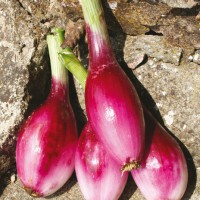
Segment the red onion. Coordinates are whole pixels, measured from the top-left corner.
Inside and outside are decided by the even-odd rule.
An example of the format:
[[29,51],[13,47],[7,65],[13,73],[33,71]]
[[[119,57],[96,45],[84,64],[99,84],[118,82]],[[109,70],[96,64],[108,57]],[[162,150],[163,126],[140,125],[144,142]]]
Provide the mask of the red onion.
[[47,41],[49,48],[50,58],[51,62],[52,76],[51,90],[49,96],[44,104],[34,111],[23,125],[19,133],[16,151],[16,159],[18,175],[26,191],[31,195],[35,197],[44,196],[48,196],[56,191],[67,181],[74,171],[74,162],[75,150],[77,142],[77,131],[74,114],[69,101],[67,71],[60,62],[57,55],[64,37],[63,31],[59,29],[55,29],[52,35],[47,35]]
[[[152,200],[176,200],[181,199],[186,189],[188,179],[188,175],[187,166],[183,153],[176,141],[161,126],[150,114],[145,108],[144,110],[146,126],[146,140],[145,153],[143,158],[141,162],[141,168],[137,169],[131,171],[133,177],[135,181],[142,193],[147,199]],[[67,59],[68,55],[64,52],[62,55],[63,63],[69,70],[69,71],[79,80],[84,89],[84,85],[86,77],[86,72],[83,67],[80,63],[78,64],[72,60],[68,66],[69,59]]]
[[102,142],[112,155],[114,157],[120,161],[123,171],[130,170],[139,166],[139,162],[142,156],[144,145],[144,123],[142,107],[138,96],[134,87],[117,62],[113,54],[109,40],[109,38],[103,14],[103,9],[100,0],[95,0],[91,1],[85,0],[81,0],[84,15],[86,23],[86,27],[89,49],[89,71],[86,83],[85,99],[88,118],[95,132],[99,137]]
[[146,140],[145,153],[143,158],[141,162],[141,167],[137,169],[131,171],[133,177],[138,187],[146,199],[153,200],[180,200],[186,190],[188,178],[187,164],[182,151],[175,139],[167,133],[165,129],[158,124],[148,112],[145,112],[146,132]]
[[86,200],[117,200],[121,194],[125,186],[128,177],[128,173],[126,172],[122,174],[120,170],[121,165],[117,162],[109,155],[104,147],[97,137],[92,128],[89,121],[84,128],[79,139],[79,140],[76,152],[75,161],[75,169],[79,185],[82,192]]
[[[75,169],[79,185],[82,192],[86,200],[96,200],[103,199],[101,200],[110,199],[118,199],[122,192],[125,186],[127,179],[128,174],[126,171],[122,174],[120,170],[121,166],[118,162],[113,159],[106,150],[93,130],[89,121],[84,128],[81,134],[76,152],[75,163]],[[63,63],[72,74],[74,75],[81,85],[84,90],[85,86],[85,83],[87,75],[87,72],[80,62],[69,48],[62,50],[62,53],[60,53],[60,57]]]

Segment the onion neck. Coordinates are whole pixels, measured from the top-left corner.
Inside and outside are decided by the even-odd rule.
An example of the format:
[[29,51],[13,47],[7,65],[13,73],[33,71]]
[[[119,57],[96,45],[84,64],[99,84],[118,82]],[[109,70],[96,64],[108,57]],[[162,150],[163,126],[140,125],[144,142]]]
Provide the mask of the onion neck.
[[51,66],[52,79],[51,84],[51,95],[57,95],[59,92],[60,97],[62,97],[66,96],[66,90],[68,86],[68,74],[66,69],[63,64],[60,60],[58,54],[62,49],[61,46],[64,40],[64,30],[58,28],[54,28],[52,31],[52,34],[48,35],[47,37],[47,41],[49,53],[50,60]]
[[89,52],[90,56],[89,60],[90,64],[90,69],[95,68],[101,65],[106,65],[115,60],[111,47],[111,46],[104,16],[104,13],[102,5],[100,0],[80,0],[85,20],[88,43]]

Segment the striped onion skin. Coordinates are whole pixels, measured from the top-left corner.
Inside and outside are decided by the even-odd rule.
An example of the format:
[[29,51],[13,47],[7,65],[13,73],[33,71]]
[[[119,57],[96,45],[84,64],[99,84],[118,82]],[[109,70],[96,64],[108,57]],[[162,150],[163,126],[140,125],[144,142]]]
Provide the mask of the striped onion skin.
[[145,127],[142,106],[135,88],[116,60],[112,50],[106,25],[104,17],[104,12],[100,0],[80,0],[85,20],[89,52],[89,68],[85,91],[85,99],[87,116],[95,132],[105,147],[121,164],[122,170],[130,170],[139,166],[139,163],[143,153],[144,147],[144,133]]
[[188,173],[186,161],[183,153],[181,149],[178,144],[172,136],[167,133],[165,129],[146,111],[145,113],[146,131],[146,140],[145,153],[143,158],[141,162],[141,167],[135,170],[132,170],[131,173],[133,178],[144,197],[148,200],[180,200],[184,194],[187,186],[188,178]]
[[88,200],[117,200],[120,196],[124,188],[127,181],[128,174],[127,172],[121,173],[120,167],[121,167],[119,163],[111,157],[97,137],[92,128],[90,124],[91,123],[87,123],[82,132],[78,142],[75,159],[75,170],[79,185],[85,199]]
[[52,34],[48,35],[47,38],[51,63],[52,78],[51,83],[51,90],[48,97],[44,103],[32,113],[24,123],[21,128],[18,135],[16,150],[16,163],[18,176],[28,194],[34,197],[44,197],[52,194],[62,187],[71,176],[74,170],[74,157],[78,138],[77,135],[77,130],[75,117],[69,99],[68,76],[67,71],[58,58],[58,53],[64,38],[64,31],[61,29],[55,28]]

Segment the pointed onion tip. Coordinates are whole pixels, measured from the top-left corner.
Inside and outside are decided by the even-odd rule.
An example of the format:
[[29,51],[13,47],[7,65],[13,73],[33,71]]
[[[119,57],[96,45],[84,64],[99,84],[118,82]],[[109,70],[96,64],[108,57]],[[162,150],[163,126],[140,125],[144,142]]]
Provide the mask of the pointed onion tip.
[[37,198],[35,197],[39,198],[37,197],[42,197],[42,195],[34,191],[32,188],[28,187],[25,186],[24,188],[27,193],[31,196]]

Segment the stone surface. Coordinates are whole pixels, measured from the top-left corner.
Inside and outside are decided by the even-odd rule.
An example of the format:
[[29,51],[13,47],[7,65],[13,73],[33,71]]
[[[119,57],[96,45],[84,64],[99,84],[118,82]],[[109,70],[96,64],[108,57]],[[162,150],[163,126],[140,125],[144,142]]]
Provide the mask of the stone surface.
[[133,54],[133,56],[126,54],[125,55],[125,61],[128,58],[132,57],[133,59],[137,58],[139,54],[145,55],[143,54],[145,54],[156,59],[156,60],[174,64],[179,65],[180,60],[182,53],[182,49],[178,47],[173,46],[165,40],[165,38],[161,36],[145,35],[140,35],[142,36],[130,37],[132,36],[127,36],[126,43],[126,48],[129,49],[130,54]]
[[154,30],[162,33],[163,35],[170,43],[183,48],[188,49],[199,49],[200,47],[200,31],[199,26],[200,20],[196,19],[196,17],[195,17],[198,13],[194,11],[192,12],[187,12],[183,10],[174,10],[176,11],[171,11],[171,13],[166,17],[161,18],[159,22],[158,21],[158,25]]
[[[115,32],[120,32],[122,31],[127,34],[132,35],[147,34],[153,31],[152,35],[153,34],[163,35],[170,43],[175,45],[179,47],[183,47],[185,52],[186,53],[190,54],[195,48],[200,49],[200,31],[199,26],[200,18],[198,17],[199,11],[200,3],[193,1],[187,1],[188,3],[187,5],[185,0],[173,1],[166,1],[179,5],[185,5],[186,8],[191,2],[195,2],[196,7],[189,9],[175,8],[169,6],[165,4],[160,1],[151,1],[153,0],[145,1],[135,1],[103,0],[105,5],[104,7],[106,11],[105,15],[108,26],[109,29]],[[66,15],[76,21],[83,17],[82,14],[81,9],[79,5],[78,0],[62,0],[61,2],[64,8]]]
[[[31,24],[28,24],[26,19],[20,22],[20,16],[24,13],[20,8],[16,9],[16,4],[9,2],[5,3],[1,0],[0,5],[1,10],[0,13],[0,67],[0,123],[0,151],[1,155],[10,151],[14,151],[14,142],[16,138],[15,135],[15,131],[20,123],[24,119],[24,114],[28,106],[27,97],[25,90],[29,80],[29,71],[27,66],[29,66],[33,55],[34,50],[34,39],[31,33]],[[11,13],[17,12],[18,10],[19,16],[15,18]],[[22,29],[24,30],[24,34],[18,34],[18,29]],[[17,22],[16,18],[19,19]]]
[[153,5],[146,2],[140,1],[137,4],[133,3],[118,3],[116,7],[113,11],[116,18],[120,25],[121,25],[124,32],[131,35],[135,35],[142,34],[148,32],[150,27],[154,27],[157,23],[161,17],[167,15],[171,8],[163,4]]
[[[142,1],[109,0],[105,5],[108,26],[114,51],[118,60],[135,85],[142,100],[160,122],[178,140],[187,160],[189,175],[188,188],[182,200],[200,200],[200,158],[199,154],[200,144],[199,134],[200,130],[199,121],[200,117],[199,100],[200,83],[199,78],[200,73],[199,52],[200,47],[199,16],[199,6],[189,9],[171,8],[178,6],[160,3],[152,0]],[[43,0],[39,1],[31,0],[6,1],[0,0],[0,115],[0,172],[7,172],[0,179],[0,199],[5,200],[33,200],[24,191],[19,180],[13,181],[13,173],[16,173],[15,167],[8,171],[14,161],[14,156],[16,137],[16,132],[24,119],[29,115],[32,110],[43,102],[48,93],[50,85],[50,76],[48,56],[45,38],[51,27],[58,26],[65,28],[70,20],[75,22],[82,18],[81,8],[77,0]],[[70,87],[73,107],[76,108],[76,116],[80,131],[86,120],[84,114],[84,94],[76,80],[75,85]],[[59,200],[63,199],[76,200],[84,199],[80,191],[75,175],[69,181],[60,191],[48,198]],[[120,200],[144,200],[130,177]],[[79,56],[85,65],[87,61],[87,47],[82,38],[80,45],[76,47]],[[82,108],[77,107],[75,88]],[[187,1],[187,7],[193,7],[194,1]],[[179,3],[180,8],[183,1],[168,1],[168,3]],[[135,36],[126,35],[128,33]]]
[[192,61],[195,63],[200,64],[200,50],[197,50],[194,55],[193,54]]
[[197,5],[198,4],[198,0],[197,1],[195,0],[161,0],[161,2],[165,3],[171,7],[180,8],[191,8]]

